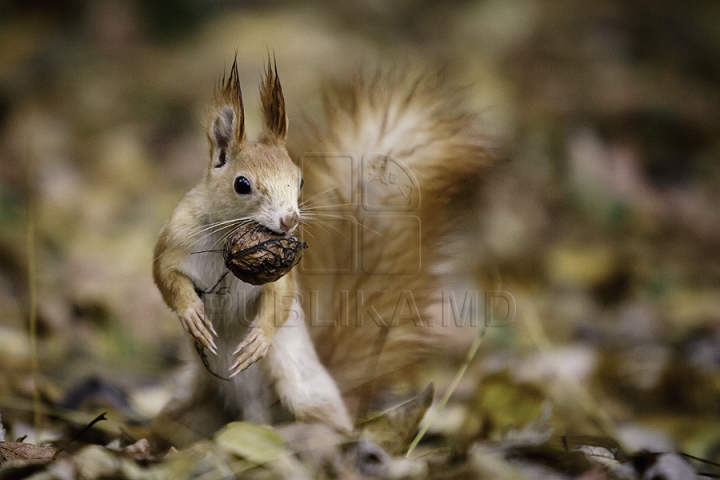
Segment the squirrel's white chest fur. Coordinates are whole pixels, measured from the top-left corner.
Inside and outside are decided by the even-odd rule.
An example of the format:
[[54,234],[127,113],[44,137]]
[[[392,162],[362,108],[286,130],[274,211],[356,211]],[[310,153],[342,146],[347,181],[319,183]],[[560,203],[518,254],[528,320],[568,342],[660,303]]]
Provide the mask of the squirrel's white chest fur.
[[[207,368],[217,376],[227,378],[233,361],[233,352],[246,335],[250,324],[258,312],[262,287],[248,284],[241,281],[229,272],[225,266],[221,249],[223,244],[223,234],[211,234],[198,242],[183,266],[183,270],[191,279],[204,303],[206,316],[213,324],[218,334],[216,340],[218,354],[214,355],[206,350]],[[268,422],[266,405],[271,395],[260,361],[233,378],[216,382],[219,394],[227,410],[247,419],[264,422]],[[206,368],[197,361],[199,368]],[[209,372],[197,372],[202,376]]]
[[[303,309],[297,300],[285,310],[282,327],[278,329],[266,357],[251,366],[246,370],[228,380],[208,379],[217,391],[228,413],[247,420],[266,423],[270,421],[268,408],[273,398],[272,386],[288,408],[302,418],[323,418],[330,424],[349,431],[352,425],[336,385],[317,357],[305,324]],[[221,253],[215,252],[222,243],[222,236],[215,234],[197,243],[194,252],[213,252],[191,254],[184,265],[184,269],[202,295],[207,315],[217,330],[218,356],[206,352],[207,367],[218,376],[227,377],[233,358],[233,352],[246,335],[250,324],[256,317],[262,301],[263,288],[246,284],[227,272]],[[201,362],[196,362],[199,375],[209,376]]]
[[248,284],[241,281],[229,272],[224,263],[222,248],[224,237],[219,233],[215,233],[204,238],[197,242],[193,251],[186,261],[183,267],[184,272],[190,277],[198,292],[203,298],[205,302],[205,313],[211,321],[221,336],[232,336],[238,332],[243,333],[256,315],[262,287]]

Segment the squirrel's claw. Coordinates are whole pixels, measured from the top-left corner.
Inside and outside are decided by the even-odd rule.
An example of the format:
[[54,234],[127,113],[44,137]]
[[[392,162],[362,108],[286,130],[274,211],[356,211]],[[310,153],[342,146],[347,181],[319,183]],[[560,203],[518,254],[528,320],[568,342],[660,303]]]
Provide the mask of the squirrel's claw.
[[271,342],[270,340],[261,329],[251,329],[245,339],[239,345],[233,353],[236,357],[234,362],[229,369],[231,373],[230,378],[245,370],[265,356],[270,348]]
[[205,318],[203,305],[200,301],[183,314],[180,315],[181,322],[185,330],[196,340],[202,345],[217,356],[217,348],[213,339],[213,334],[216,334],[211,322]]

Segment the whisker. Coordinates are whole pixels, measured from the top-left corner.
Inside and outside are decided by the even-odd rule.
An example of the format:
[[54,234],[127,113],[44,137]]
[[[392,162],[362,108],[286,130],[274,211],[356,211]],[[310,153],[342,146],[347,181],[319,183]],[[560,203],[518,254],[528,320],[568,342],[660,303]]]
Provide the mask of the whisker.
[[239,221],[248,220],[251,218],[249,217],[240,217],[238,218],[237,218],[221,221],[211,223],[204,226],[199,232],[205,231],[212,228],[216,226],[224,225],[234,223]]
[[313,234],[309,232],[309,229],[302,225],[300,225],[300,228],[302,232],[302,234],[306,234],[310,236],[310,237],[314,239],[316,238]]
[[327,189],[315,194],[312,196],[308,198],[303,200],[300,204],[300,206],[304,205],[311,200],[315,199],[315,198],[331,191],[337,189],[337,187],[331,187]]
[[341,204],[318,205],[313,205],[305,206],[301,207],[301,210],[308,210],[329,209],[339,207],[357,206],[356,205],[358,204],[354,203],[343,203]]
[[[206,232],[209,230],[211,231],[210,235],[224,228],[242,224],[242,222],[246,221],[250,217],[243,217],[224,221],[216,222],[206,225],[198,231],[188,236],[189,239],[193,238]],[[198,241],[205,239],[209,235],[205,235],[200,239]]]
[[[157,261],[165,256],[183,248],[183,245],[179,244],[181,245],[176,245],[169,248],[159,255],[153,258],[153,262]],[[190,239],[193,237],[203,232],[196,232],[186,238]],[[212,234],[212,232],[209,234],[204,236],[194,243],[198,243],[208,236]],[[194,251],[190,254],[195,253]]]
[[315,212],[311,212],[307,214],[304,213],[304,212],[300,214],[301,218],[309,218],[316,219],[319,217],[329,217],[343,219],[347,219],[352,218],[346,215],[341,215],[329,213]]
[[[223,244],[228,241],[228,240],[234,233],[239,227],[247,224],[251,222],[250,220],[245,222],[244,222],[220,237],[215,243],[216,244]],[[243,234],[243,237],[248,234],[247,232]]]
[[[339,215],[320,213],[315,213],[313,214],[307,215],[303,217],[303,220],[310,220],[315,222],[319,222],[323,221],[316,217],[318,216],[329,217],[343,220],[347,220],[349,217]],[[363,228],[378,235],[379,236],[384,237],[385,235],[369,227],[363,223],[358,222],[361,226]]]
[[369,227],[364,224],[361,224],[361,227],[374,233],[381,237],[384,237],[385,235]]
[[321,225],[317,223],[314,223],[313,226],[314,227],[322,228],[325,232],[332,234],[332,232],[330,232],[326,226]]
[[221,236],[221,238],[214,242],[211,246],[214,247],[225,241],[237,228],[250,222],[252,220],[241,219],[239,220],[235,220],[235,223],[231,223],[227,225],[222,226],[208,233],[198,240],[198,242],[202,241],[202,240],[226,229],[230,230]]
[[316,219],[312,222],[311,226],[316,226],[322,228],[327,232],[331,234],[333,233],[328,230],[330,228],[332,229],[344,238],[344,239],[349,241],[350,238],[343,232],[337,228],[331,225],[327,225],[328,222]]

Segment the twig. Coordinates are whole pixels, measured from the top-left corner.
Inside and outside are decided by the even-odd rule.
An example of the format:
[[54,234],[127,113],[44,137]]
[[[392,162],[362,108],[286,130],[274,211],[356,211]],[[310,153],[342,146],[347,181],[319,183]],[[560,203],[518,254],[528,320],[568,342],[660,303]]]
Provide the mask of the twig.
[[31,360],[31,369],[33,381],[33,422],[35,433],[35,442],[39,443],[39,437],[41,417],[40,411],[41,403],[39,388],[39,362],[37,350],[37,296],[35,228],[36,204],[34,178],[34,159],[31,154],[30,141],[28,139],[27,152],[26,177],[27,211],[27,257],[28,279],[28,299],[29,333]]
[[429,428],[436,419],[441,410],[443,409],[464,375],[474,358],[481,345],[486,330],[484,327],[475,337],[472,344],[467,352],[465,360],[458,370],[453,380],[445,394],[435,409],[421,427],[418,433],[413,440],[406,454],[406,458],[410,458],[410,455],[426,433]]
[[203,345],[195,339],[194,343],[194,347],[201,360],[203,365],[210,374],[219,379],[225,381],[230,381],[232,379],[221,376],[213,371],[211,367]]
[[[53,405],[45,405],[41,404],[39,410],[41,415],[57,418],[67,422],[79,424],[90,422],[94,417],[84,412],[68,409]],[[20,411],[33,412],[33,402],[24,398],[4,395],[0,392],[0,408],[9,408]]]
[[694,460],[703,463],[717,467],[720,467],[720,463],[705,459],[689,454],[682,452],[676,452],[677,454],[686,458]]
[[97,423],[101,421],[107,420],[107,412],[104,412],[98,416],[94,419],[79,433],[74,437],[73,437],[72,441],[76,441],[78,439]]

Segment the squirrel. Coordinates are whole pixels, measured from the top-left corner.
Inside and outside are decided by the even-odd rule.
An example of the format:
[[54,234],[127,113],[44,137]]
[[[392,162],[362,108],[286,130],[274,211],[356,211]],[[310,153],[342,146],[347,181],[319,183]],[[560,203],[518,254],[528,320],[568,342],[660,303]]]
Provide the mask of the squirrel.
[[[325,122],[311,125],[295,149],[304,153],[293,161],[287,146],[288,118],[276,64],[269,61],[260,89],[264,128],[257,142],[246,138],[244,108],[236,58],[228,74],[217,85],[206,126],[210,161],[202,180],[182,198],[161,233],[154,252],[153,277],[165,303],[178,317],[198,351],[174,397],[154,421],[154,430],[177,444],[210,434],[236,418],[270,424],[277,399],[299,421],[320,421],[342,432],[352,432],[359,417],[382,387],[417,370],[418,362],[431,348],[433,307],[437,305],[444,258],[443,241],[479,187],[493,158],[475,115],[462,107],[458,91],[445,89],[440,75],[412,78],[402,74],[378,72],[369,83],[359,78],[352,84],[330,88],[324,102]],[[253,221],[278,234],[289,235],[298,230],[310,244],[300,264],[279,280],[260,286],[246,284],[228,273],[219,250],[235,228]]]

